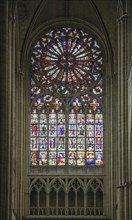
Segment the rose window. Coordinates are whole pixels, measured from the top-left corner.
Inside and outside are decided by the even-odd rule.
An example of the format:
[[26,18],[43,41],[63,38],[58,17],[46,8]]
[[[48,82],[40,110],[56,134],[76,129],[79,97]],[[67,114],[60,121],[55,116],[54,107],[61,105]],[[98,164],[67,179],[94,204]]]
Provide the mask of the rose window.
[[42,85],[46,87],[53,83],[59,87],[64,87],[68,87],[68,85],[79,86],[82,88],[82,85],[90,85],[99,79],[102,69],[102,56],[101,49],[99,45],[95,39],[88,34],[80,30],[69,28],[62,28],[61,31],[57,31],[53,30],[43,36],[37,43],[34,48],[32,55],[32,71],[34,80],[41,82]]

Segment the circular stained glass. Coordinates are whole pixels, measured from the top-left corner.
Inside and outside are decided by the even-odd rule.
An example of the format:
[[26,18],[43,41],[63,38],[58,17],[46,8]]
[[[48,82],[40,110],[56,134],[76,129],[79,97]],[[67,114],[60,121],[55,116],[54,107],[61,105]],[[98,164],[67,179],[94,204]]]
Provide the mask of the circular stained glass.
[[53,30],[46,34],[42,37],[38,41],[34,46],[31,59],[32,67],[32,76],[35,81],[40,83],[42,87],[43,86],[49,88],[50,85],[55,88],[59,88],[59,86],[61,90],[70,89],[71,85],[75,86],[80,89],[88,86],[93,84],[93,83],[97,82],[100,77],[102,68],[102,53],[101,48],[96,39],[84,31],[70,28],[63,28],[59,30]]

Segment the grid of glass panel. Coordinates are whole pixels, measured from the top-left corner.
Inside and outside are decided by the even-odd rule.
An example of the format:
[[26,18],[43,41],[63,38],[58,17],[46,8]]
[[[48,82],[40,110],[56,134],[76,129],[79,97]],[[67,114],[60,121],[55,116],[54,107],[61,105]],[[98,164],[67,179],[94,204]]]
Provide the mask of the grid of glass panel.
[[93,113],[82,114],[80,113],[76,114],[74,111],[69,114],[69,132],[68,159],[68,164],[72,166],[74,165],[83,166],[87,164],[87,165],[94,166],[94,165],[101,166],[103,163],[103,115],[100,113],[93,114]]
[[31,154],[32,162],[31,160],[32,165],[48,165],[52,166],[57,165],[65,165],[65,118],[65,114],[61,113],[56,114],[53,109],[48,115],[44,113],[37,114],[35,110],[31,115]]

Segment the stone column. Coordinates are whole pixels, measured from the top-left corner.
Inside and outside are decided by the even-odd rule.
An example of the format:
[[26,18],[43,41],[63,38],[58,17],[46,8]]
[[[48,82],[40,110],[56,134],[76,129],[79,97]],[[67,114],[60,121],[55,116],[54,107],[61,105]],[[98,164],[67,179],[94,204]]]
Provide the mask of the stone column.
[[9,92],[8,97],[9,101],[8,110],[9,119],[8,123],[9,133],[9,143],[8,147],[10,150],[9,158],[10,164],[9,174],[10,176],[10,213],[9,215],[12,220],[15,220],[17,217],[17,205],[16,207],[17,201],[16,203],[17,195],[17,187],[18,185],[16,180],[17,176],[16,159],[18,155],[17,155],[16,151],[17,147],[16,142],[17,131],[16,126],[16,118],[17,120],[16,113],[16,105],[17,101],[16,96],[16,83],[17,85],[16,76],[16,2],[14,1],[10,1],[9,3],[8,18],[9,16],[8,23],[8,82],[9,82],[8,86]]
[[111,196],[109,201],[111,205],[111,213],[110,213],[113,220],[117,219],[116,218],[117,200],[117,191],[116,186],[118,182],[117,183],[118,176],[117,178],[118,172],[117,162],[118,163],[117,157],[118,153],[117,149],[118,143],[118,127],[117,120],[118,116],[117,101],[118,97],[117,92],[118,92],[117,85],[118,80],[117,69],[115,69],[115,74],[112,75],[112,98],[113,96],[112,105],[112,132],[111,130],[112,135],[112,139],[111,143],[112,143],[111,155],[112,155],[111,159],[111,163],[109,168],[110,170],[111,176],[110,183],[111,187],[110,188]]
[[131,207],[132,203],[132,181],[129,186],[129,199],[128,197],[129,201],[129,218],[127,219],[132,220],[132,205]]
[[31,114],[30,103],[30,83],[31,83],[30,79],[30,75],[28,71],[29,70],[30,62],[26,56],[24,58],[24,64],[21,59],[20,66],[21,66],[18,76],[19,74],[19,86],[18,84],[19,90],[19,103],[18,107],[19,111],[19,134],[21,151],[21,177],[22,182],[21,187],[21,215],[26,216],[28,216],[30,213],[30,205],[29,200],[30,195],[29,191],[30,181],[30,175],[29,177],[30,168],[29,163],[30,165],[29,158],[30,134],[30,118]]
[[123,186],[119,186],[117,189],[117,220],[125,219],[124,218],[124,191]]
[[20,70],[18,73],[18,93],[18,143],[19,141],[17,148],[18,146],[17,152],[19,156],[18,158],[17,156],[17,173],[18,189],[18,193],[17,191],[18,197],[18,215],[20,220],[22,219],[22,216],[24,216],[24,179],[23,180],[24,174],[25,161],[24,156],[25,138],[24,117],[25,100],[24,93],[24,73]]
[[[127,219],[132,220],[132,206],[131,208],[132,202],[132,56],[131,58],[130,65],[129,65],[128,82],[128,153],[129,151],[128,160],[128,166],[129,182],[128,180],[129,186],[129,194],[128,192],[129,198],[129,218]],[[130,32],[131,34],[132,32],[132,31]],[[131,38],[131,35],[130,36]]]
[[9,92],[8,81],[8,1],[6,0],[1,0],[0,3],[0,123],[1,127],[0,132],[0,219],[7,220],[9,219],[9,194],[10,196],[9,187],[10,183],[9,168],[9,162],[10,164],[9,157],[9,151],[10,151],[9,147],[8,136],[9,136],[8,123],[9,118],[8,115],[8,96]]
[[128,180],[128,128],[128,115],[127,110],[128,106],[128,102],[127,87],[128,89],[127,82],[127,14],[123,14],[118,21],[118,153],[117,157],[118,163],[118,168],[117,172],[118,176],[117,197],[117,220],[128,220],[127,216],[127,212],[126,208],[128,204],[126,199],[128,187],[127,186],[125,190],[125,186]]
[[125,220],[129,220],[127,219],[131,220],[129,218],[129,184],[125,184],[124,187],[124,210]]

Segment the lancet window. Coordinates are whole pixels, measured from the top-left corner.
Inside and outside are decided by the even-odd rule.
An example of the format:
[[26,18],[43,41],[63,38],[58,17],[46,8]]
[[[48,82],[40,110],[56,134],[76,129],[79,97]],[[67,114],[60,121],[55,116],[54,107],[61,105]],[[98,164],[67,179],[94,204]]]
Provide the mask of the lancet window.
[[98,40],[90,34],[82,30],[69,27],[66,27],[55,30],[55,29],[43,34],[43,35],[33,46],[31,58],[31,117],[30,160],[32,166],[103,166],[103,150],[104,146],[103,133],[103,87],[104,83],[103,60],[103,54]]

